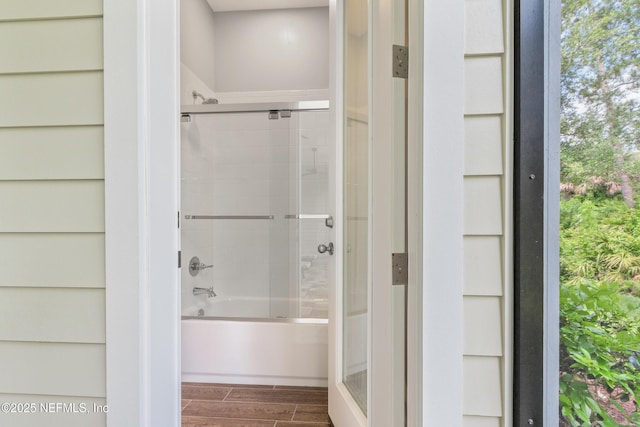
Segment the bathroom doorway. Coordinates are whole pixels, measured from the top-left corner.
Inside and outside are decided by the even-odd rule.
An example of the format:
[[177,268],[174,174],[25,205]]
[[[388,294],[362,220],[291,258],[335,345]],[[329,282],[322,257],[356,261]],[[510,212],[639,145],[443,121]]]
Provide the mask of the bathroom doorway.
[[328,293],[334,277],[335,137],[330,82],[330,10],[328,1],[245,2],[231,1],[182,0],[181,5],[180,65],[181,141],[181,221],[182,379],[189,382],[312,387],[327,387],[328,321]]
[[[403,286],[391,286],[391,252],[406,252],[406,172],[405,81],[393,80],[390,61],[376,62],[375,70],[390,68],[380,80],[376,107],[373,103],[373,18],[381,22],[378,41],[395,42],[393,24],[406,21],[405,2],[381,2],[380,8],[367,8],[362,1],[287,1],[253,7],[237,1],[183,0],[181,4],[181,48],[180,81],[181,145],[182,379],[192,383],[234,384],[276,387],[329,387],[329,411],[337,425],[368,425],[370,416],[382,423],[399,424],[405,415],[405,292]],[[372,145],[373,134],[394,135],[393,144]],[[388,104],[395,106],[391,115],[383,113]],[[392,17],[383,8],[394,6]]]

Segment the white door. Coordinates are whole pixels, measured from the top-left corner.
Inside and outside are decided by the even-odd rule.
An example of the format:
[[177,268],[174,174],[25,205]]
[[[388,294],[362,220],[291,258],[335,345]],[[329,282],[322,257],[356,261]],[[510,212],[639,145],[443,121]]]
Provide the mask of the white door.
[[404,44],[404,0],[344,0],[341,11],[338,1],[338,22],[343,22],[343,58],[341,113],[338,119],[338,151],[337,155],[338,197],[336,240],[336,283],[329,315],[330,329],[329,376],[329,414],[336,427],[403,426],[405,417],[405,357],[404,286],[392,286],[392,252],[405,252],[405,168],[404,109],[405,81],[392,78],[392,44]]

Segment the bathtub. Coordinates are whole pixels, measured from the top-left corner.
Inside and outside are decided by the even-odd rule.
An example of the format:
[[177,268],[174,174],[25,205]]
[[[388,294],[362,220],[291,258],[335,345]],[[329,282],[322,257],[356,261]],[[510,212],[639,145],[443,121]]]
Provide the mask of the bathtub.
[[[193,308],[193,316],[182,316],[182,380],[189,382],[307,386],[327,386],[328,368],[328,323],[326,319],[287,319],[233,318],[219,317],[233,313],[236,317],[239,313],[256,314],[253,310],[261,305],[259,301],[237,299],[217,300],[212,307],[208,307],[204,316],[197,316],[198,307]],[[216,312],[215,316],[208,315]]]

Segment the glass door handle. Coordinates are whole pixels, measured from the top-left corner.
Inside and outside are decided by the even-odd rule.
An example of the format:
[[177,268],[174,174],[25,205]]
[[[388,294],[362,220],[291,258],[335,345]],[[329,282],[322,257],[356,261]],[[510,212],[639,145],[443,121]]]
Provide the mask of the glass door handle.
[[334,251],[334,246],[332,242],[331,241],[328,245],[322,244],[319,245],[318,248],[317,247],[319,253],[322,253],[329,252],[329,255],[333,255]]

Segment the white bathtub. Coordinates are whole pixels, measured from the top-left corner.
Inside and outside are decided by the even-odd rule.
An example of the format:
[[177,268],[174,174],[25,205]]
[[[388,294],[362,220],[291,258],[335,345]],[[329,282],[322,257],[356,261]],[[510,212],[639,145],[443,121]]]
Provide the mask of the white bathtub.
[[[327,321],[322,319],[227,319],[215,317],[182,317],[182,381],[194,382],[312,386],[327,386],[328,367],[327,362],[328,348]],[[233,305],[239,304],[236,300]]]

